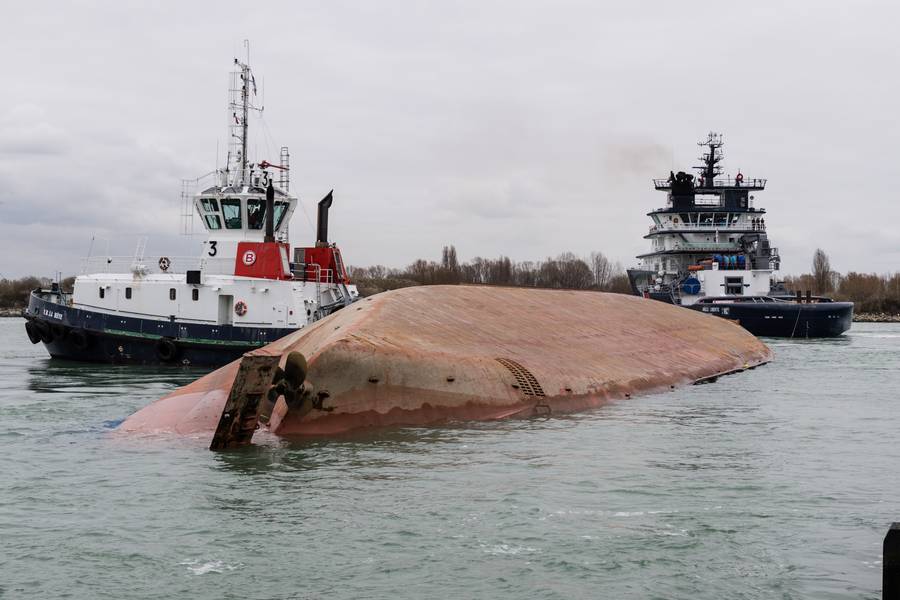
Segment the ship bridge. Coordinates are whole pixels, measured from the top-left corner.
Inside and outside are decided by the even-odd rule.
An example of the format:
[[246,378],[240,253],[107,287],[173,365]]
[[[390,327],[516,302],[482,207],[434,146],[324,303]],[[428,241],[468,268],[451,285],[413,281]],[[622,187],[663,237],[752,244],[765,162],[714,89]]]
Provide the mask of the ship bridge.
[[[249,240],[262,240],[265,232],[266,212],[265,188],[249,186],[237,187],[230,186],[221,188],[213,187],[203,191],[195,197],[194,204],[203,226],[210,234],[222,238]],[[275,187],[275,195],[273,219],[275,235],[280,239],[286,238],[291,215],[296,207],[297,200]]]

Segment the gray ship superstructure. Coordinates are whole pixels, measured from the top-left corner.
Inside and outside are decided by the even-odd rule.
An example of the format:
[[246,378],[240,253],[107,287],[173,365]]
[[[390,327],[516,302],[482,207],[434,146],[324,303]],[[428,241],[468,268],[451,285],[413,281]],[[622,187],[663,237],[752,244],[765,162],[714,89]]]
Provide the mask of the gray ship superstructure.
[[755,206],[755,195],[765,189],[766,179],[746,178],[740,171],[733,177],[723,177],[722,135],[711,133],[699,145],[702,149],[697,176],[682,171],[670,173],[669,178],[653,180],[655,189],[666,193],[666,205],[648,213],[653,222],[645,238],[650,240],[650,251],[638,256],[639,267],[627,270],[633,292],[644,297],[688,307],[734,320],[757,335],[814,337],[838,335],[850,327],[853,305],[810,295],[791,297],[779,279],[780,255],[771,244],[766,231],[765,209]]

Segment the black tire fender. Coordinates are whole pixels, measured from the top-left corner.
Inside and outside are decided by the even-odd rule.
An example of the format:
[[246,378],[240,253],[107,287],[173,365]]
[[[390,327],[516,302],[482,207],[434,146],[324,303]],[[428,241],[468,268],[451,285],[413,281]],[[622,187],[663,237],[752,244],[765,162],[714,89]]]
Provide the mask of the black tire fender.
[[171,338],[160,338],[156,343],[155,347],[157,356],[162,362],[170,362],[176,360],[179,354],[179,349],[176,343]]
[[63,325],[58,323],[54,323],[49,325],[50,331],[55,340],[62,340],[66,337],[67,333],[67,328]]
[[69,334],[69,340],[76,349],[81,350],[86,350],[90,343],[90,337],[84,329],[73,329]]
[[25,325],[26,332],[31,343],[34,344],[41,342],[41,336],[39,331],[37,327],[33,321],[27,321]]
[[35,320],[33,322],[42,342],[46,344],[53,342],[53,336],[47,323],[40,321]]

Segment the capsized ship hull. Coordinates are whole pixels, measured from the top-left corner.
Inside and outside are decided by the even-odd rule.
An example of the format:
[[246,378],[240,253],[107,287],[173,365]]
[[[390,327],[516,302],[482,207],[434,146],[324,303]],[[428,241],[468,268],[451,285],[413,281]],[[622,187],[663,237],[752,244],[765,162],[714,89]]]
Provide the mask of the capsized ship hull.
[[[307,358],[307,396],[321,401],[290,404],[281,396],[269,411],[268,428],[278,435],[332,435],[367,427],[429,424],[458,419],[491,419],[577,411],[599,406],[615,399],[689,383],[765,363],[773,356],[766,346],[742,328],[729,321],[632,296],[592,292],[469,286],[432,286],[400,289],[371,297],[246,356],[281,356],[282,367],[288,352],[300,352]],[[237,360],[135,413],[122,424],[121,431],[203,434],[215,431],[240,364]]]

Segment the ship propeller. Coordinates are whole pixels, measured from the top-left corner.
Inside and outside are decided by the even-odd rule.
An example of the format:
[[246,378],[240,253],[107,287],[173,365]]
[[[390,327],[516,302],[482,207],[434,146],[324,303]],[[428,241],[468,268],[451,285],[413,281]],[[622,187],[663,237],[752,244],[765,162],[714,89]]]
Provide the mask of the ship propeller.
[[290,408],[297,408],[303,403],[305,388],[304,384],[308,368],[306,358],[301,352],[293,351],[288,354],[283,370],[280,366],[276,371],[273,380],[273,384],[268,393],[268,399],[273,405],[280,396],[284,396],[286,402]]

